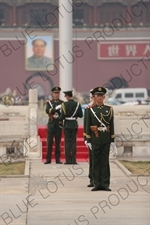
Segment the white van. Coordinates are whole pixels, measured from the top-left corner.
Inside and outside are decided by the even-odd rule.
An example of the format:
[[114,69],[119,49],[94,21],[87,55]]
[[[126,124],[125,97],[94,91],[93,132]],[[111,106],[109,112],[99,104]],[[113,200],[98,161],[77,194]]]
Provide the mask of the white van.
[[110,100],[114,101],[116,100],[120,102],[121,103],[131,102],[139,100],[142,101],[144,101],[148,99],[148,92],[146,88],[121,88],[123,89],[114,90],[112,94],[109,99]]

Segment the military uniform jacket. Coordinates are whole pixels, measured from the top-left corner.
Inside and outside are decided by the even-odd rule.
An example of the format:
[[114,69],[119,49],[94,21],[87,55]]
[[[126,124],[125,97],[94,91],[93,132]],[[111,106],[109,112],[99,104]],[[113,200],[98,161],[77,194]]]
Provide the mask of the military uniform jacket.
[[79,116],[81,119],[83,116],[81,105],[79,103],[79,106],[74,116],[73,117],[76,118],[75,120],[68,120],[64,118],[71,118],[73,114],[74,113],[78,103],[72,99],[71,99],[66,102],[62,103],[62,109],[60,119],[59,119],[61,123],[64,119],[65,120],[64,123],[64,129],[67,128],[74,129],[78,127],[77,120],[76,120]]
[[[46,110],[45,110],[48,115],[49,115],[49,119],[48,123],[53,124],[58,123],[59,121],[60,113],[61,109],[55,110],[55,107],[63,103],[63,101],[59,99],[56,101],[54,99],[52,100],[47,100],[46,106]],[[55,118],[55,116],[57,116],[58,114],[58,118]]]
[[97,144],[103,144],[107,143],[114,142],[114,136],[115,138],[114,131],[114,117],[113,108],[109,106],[102,104],[104,105],[98,106],[99,105],[94,105],[91,107],[95,113],[98,118],[102,121],[108,129],[107,131],[98,131],[99,137],[97,137],[91,129],[90,126],[98,125],[96,126],[98,127],[102,127],[101,123],[100,123],[94,115],[90,108],[87,110],[86,121],[86,129],[85,127],[86,132],[85,133],[86,139],[88,143]]
[[94,106],[93,102],[92,104],[87,106],[88,107],[85,107],[84,113],[83,126],[83,131],[84,141],[86,141],[86,121],[87,115],[87,111],[91,109],[90,108]]

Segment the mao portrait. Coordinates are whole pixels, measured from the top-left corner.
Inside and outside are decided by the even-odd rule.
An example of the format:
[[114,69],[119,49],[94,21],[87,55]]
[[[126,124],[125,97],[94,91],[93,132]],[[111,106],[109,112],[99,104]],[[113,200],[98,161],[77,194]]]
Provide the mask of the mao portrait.
[[31,71],[48,71],[53,70],[53,61],[54,63],[53,54],[53,37],[49,35],[45,36],[45,35],[43,36],[38,36],[33,39],[34,40],[29,39],[25,47],[26,48],[25,53],[26,51],[26,57],[25,55],[26,60],[25,64],[26,70]]

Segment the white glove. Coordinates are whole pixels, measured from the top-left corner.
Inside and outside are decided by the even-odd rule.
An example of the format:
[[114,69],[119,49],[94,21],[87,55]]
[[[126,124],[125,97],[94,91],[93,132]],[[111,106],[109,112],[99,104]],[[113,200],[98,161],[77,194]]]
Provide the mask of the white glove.
[[117,150],[117,148],[114,142],[111,142],[110,146],[112,147],[115,157],[116,156],[118,155]]
[[85,142],[84,142],[87,148],[88,148],[88,145],[86,139]]
[[57,110],[61,108],[61,104],[57,106],[56,105],[55,110]]
[[88,148],[91,150],[92,150],[92,146],[91,143],[87,143]]

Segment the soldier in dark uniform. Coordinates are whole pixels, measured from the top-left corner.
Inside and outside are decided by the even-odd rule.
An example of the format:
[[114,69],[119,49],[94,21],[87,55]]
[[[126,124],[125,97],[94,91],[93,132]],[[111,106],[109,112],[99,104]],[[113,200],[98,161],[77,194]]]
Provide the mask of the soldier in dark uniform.
[[83,132],[85,133],[83,133],[85,144],[86,145],[88,149],[89,159],[89,174],[88,176],[90,180],[90,184],[87,185],[87,187],[94,187],[93,177],[92,168],[92,152],[90,148],[88,147],[86,137],[86,123],[87,111],[91,109],[90,108],[94,106],[95,102],[95,96],[93,94],[93,89],[90,90],[90,95],[91,101],[89,105],[85,108],[84,115],[84,121]]
[[86,138],[88,147],[92,150],[93,164],[93,174],[94,188],[90,191],[96,191],[100,190],[111,191],[109,187],[110,183],[110,175],[109,158],[110,144],[115,142],[114,141],[114,119],[113,108],[109,106],[103,104],[104,99],[105,97],[106,89],[102,87],[98,87],[93,90],[93,94],[95,95],[96,100],[96,104],[87,111],[86,124]]
[[72,91],[66,91],[62,93],[64,93],[66,98],[69,101],[62,103],[62,109],[60,119],[59,119],[61,123],[64,119],[64,126],[65,144],[65,154],[66,160],[65,164],[77,164],[76,159],[76,139],[78,126],[77,119],[78,117],[82,118],[83,116],[81,105],[75,101],[74,100],[72,97]]
[[60,159],[61,152],[60,149],[60,144],[62,132],[62,125],[60,121],[59,123],[59,119],[61,107],[63,101],[59,99],[59,97],[61,89],[60,87],[55,87],[51,90],[53,94],[53,100],[48,100],[46,106],[46,113],[48,114],[49,118],[49,120],[47,126],[47,151],[46,162],[43,164],[47,164],[51,163],[51,159],[53,142],[53,138],[55,137],[55,159],[57,164],[61,164]]

